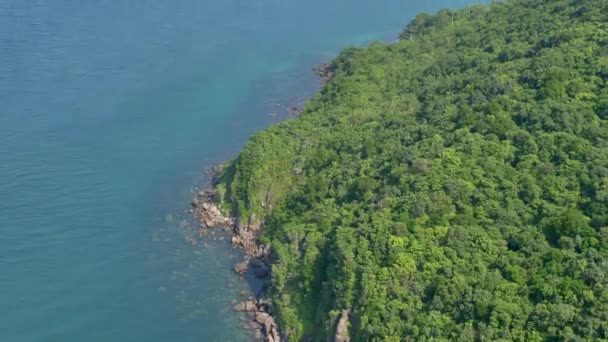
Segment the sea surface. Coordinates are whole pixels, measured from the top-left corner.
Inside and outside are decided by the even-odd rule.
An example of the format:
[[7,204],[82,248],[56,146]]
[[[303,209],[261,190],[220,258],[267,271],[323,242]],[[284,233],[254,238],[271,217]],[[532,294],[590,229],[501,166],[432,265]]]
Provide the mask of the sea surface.
[[393,40],[417,12],[464,5],[466,1],[348,0],[156,0],[136,1],[0,0],[0,342],[190,341],[246,341],[252,337],[239,326],[240,317],[229,309],[250,285],[230,272],[239,255],[220,233],[199,241],[197,229],[186,213],[194,187],[207,181],[203,169],[235,156],[251,133],[291,116],[288,108],[305,100],[320,86],[311,70],[315,64],[331,59],[343,47],[366,44],[372,40]]

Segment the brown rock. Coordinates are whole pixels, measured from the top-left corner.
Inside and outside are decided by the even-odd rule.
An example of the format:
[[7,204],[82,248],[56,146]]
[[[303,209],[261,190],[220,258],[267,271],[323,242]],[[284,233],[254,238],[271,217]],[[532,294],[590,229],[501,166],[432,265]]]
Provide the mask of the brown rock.
[[268,318],[264,324],[264,330],[267,335],[271,335],[272,334],[272,330],[276,325],[272,317]]
[[250,312],[252,312],[256,310],[256,306],[255,302],[251,300],[244,303],[244,310]]
[[269,314],[262,312],[258,312],[257,314],[256,312],[255,320],[260,324],[265,324],[266,321],[273,318]]
[[239,237],[237,235],[233,235],[231,239],[232,244],[234,245],[238,245],[240,241]]
[[233,309],[234,311],[245,312],[251,312],[256,311],[256,306],[255,302],[251,301],[245,301],[247,302],[242,302],[235,305],[234,305]]
[[277,327],[272,327],[269,334],[267,334],[267,338],[266,336],[267,341],[271,341],[278,342],[280,341],[280,337],[276,328]]

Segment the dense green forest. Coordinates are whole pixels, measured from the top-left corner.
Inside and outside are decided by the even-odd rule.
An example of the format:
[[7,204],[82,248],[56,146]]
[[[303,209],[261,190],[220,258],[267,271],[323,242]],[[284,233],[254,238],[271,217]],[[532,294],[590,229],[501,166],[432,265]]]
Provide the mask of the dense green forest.
[[307,103],[302,115],[255,134],[240,154],[224,171],[218,188],[224,210],[236,213],[243,222],[264,221],[263,243],[272,245],[272,278],[269,292],[283,335],[293,341],[306,339],[322,341],[334,334],[341,310],[350,310],[349,333],[354,341],[561,341],[608,340],[608,0],[513,0],[505,2],[415,17],[395,43],[375,43],[366,48],[347,48],[333,62],[337,75]]

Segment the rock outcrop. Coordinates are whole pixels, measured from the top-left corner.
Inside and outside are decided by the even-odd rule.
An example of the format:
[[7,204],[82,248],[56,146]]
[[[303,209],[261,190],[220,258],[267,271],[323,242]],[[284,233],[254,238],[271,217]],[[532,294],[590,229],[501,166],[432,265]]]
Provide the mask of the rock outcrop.
[[278,327],[269,311],[270,307],[266,301],[261,299],[257,300],[251,296],[247,301],[235,305],[233,309],[236,311],[248,313],[252,319],[252,327],[261,332],[265,337],[265,341],[276,342],[282,341],[278,332]]
[[230,217],[224,215],[216,204],[216,192],[213,190],[203,190],[197,192],[196,196],[192,199],[192,204],[194,208],[193,213],[200,221],[200,236],[204,235],[205,229],[211,228],[222,227],[228,229],[234,225],[234,220]]
[[335,342],[350,342],[350,339],[348,331],[348,322],[349,314],[347,310],[343,310],[341,316],[337,325],[336,331],[334,339]]
[[252,214],[246,222],[237,222],[232,226],[234,227],[233,232],[234,235],[232,239],[233,245],[242,248],[249,257],[265,258],[270,254],[269,246],[261,245],[259,239],[263,226],[262,222],[256,219],[255,215]]
[[249,300],[235,305],[233,309],[236,311],[245,312],[253,312],[257,311],[257,301],[253,299]]
[[323,63],[319,65],[318,65],[313,68],[314,73],[324,82],[328,82],[332,80],[335,76],[337,68],[336,64],[330,63]]

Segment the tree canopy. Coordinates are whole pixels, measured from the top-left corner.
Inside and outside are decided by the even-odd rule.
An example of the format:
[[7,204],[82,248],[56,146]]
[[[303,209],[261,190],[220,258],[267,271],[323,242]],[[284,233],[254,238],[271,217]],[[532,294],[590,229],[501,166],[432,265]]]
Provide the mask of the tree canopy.
[[291,340],[323,340],[333,334],[342,309],[350,310],[349,333],[354,341],[580,341],[589,340],[608,341],[608,3],[603,0],[514,0],[455,11],[443,10],[434,15],[421,14],[406,27],[397,43],[374,43],[366,48],[346,48],[335,60],[336,76],[306,104],[302,115],[255,134],[223,174],[219,186],[223,209],[238,214],[243,222],[257,217],[265,222],[262,242],[272,245],[273,259],[270,295],[284,335]]

